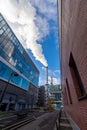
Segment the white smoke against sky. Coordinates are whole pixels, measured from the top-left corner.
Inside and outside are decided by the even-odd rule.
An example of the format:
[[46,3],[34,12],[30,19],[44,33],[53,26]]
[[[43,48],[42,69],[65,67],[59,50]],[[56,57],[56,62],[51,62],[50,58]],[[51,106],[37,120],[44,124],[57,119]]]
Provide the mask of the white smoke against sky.
[[[45,23],[46,23],[42,31],[42,34],[40,34],[39,28],[40,27],[36,26],[35,22],[36,18],[36,10],[34,6],[28,1],[30,0],[0,0],[0,11],[2,14],[6,19],[10,25],[12,29],[15,33],[18,38],[21,42],[23,46],[27,49],[30,49],[31,50],[33,54],[36,59],[37,60],[41,62],[44,66],[47,66],[47,60],[46,60],[44,55],[43,52],[42,45],[36,42],[44,36],[42,35],[46,36],[49,32],[49,27],[47,22],[46,19],[44,19]],[[41,22],[43,20],[39,17],[37,17],[40,19]]]

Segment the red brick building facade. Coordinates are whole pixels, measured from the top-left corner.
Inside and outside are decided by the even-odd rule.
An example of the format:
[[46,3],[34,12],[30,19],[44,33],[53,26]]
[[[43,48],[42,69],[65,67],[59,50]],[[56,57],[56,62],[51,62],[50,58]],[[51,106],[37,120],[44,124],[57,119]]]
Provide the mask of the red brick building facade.
[[59,0],[61,1],[59,5],[59,22],[60,40],[61,58],[61,70],[62,84],[63,100],[64,106],[65,108],[72,118],[74,120],[81,130],[87,130],[87,0]]

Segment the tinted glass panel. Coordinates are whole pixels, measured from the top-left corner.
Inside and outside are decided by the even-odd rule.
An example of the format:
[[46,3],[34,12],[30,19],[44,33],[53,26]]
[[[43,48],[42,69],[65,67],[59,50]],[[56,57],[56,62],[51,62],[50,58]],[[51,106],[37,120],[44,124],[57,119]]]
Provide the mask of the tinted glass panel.
[[3,79],[7,80],[9,82],[14,83],[14,84],[27,90],[28,90],[29,85],[29,81],[28,81],[18,74],[11,69],[3,63],[0,61],[0,78]]

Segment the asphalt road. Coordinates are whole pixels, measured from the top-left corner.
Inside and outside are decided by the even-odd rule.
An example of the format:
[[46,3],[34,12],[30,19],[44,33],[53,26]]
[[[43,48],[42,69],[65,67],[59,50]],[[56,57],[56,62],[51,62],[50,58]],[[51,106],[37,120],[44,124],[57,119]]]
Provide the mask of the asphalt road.
[[26,125],[21,127],[22,128],[16,129],[19,130],[53,130],[53,128],[55,124],[57,118],[59,114],[59,111],[55,111],[53,112],[47,113],[41,116],[36,118],[36,120]]

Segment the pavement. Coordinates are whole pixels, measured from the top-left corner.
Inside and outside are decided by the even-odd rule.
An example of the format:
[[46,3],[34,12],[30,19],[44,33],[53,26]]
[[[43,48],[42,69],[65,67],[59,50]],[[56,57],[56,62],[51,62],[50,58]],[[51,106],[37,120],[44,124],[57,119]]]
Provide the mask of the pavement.
[[59,115],[59,111],[53,111],[55,112],[50,112],[43,115],[37,118],[36,119],[36,120],[26,125],[21,127],[22,128],[16,129],[19,130],[53,130],[57,119]]
[[68,118],[67,117],[66,112],[62,109],[61,111],[60,124],[59,130],[73,130]]

